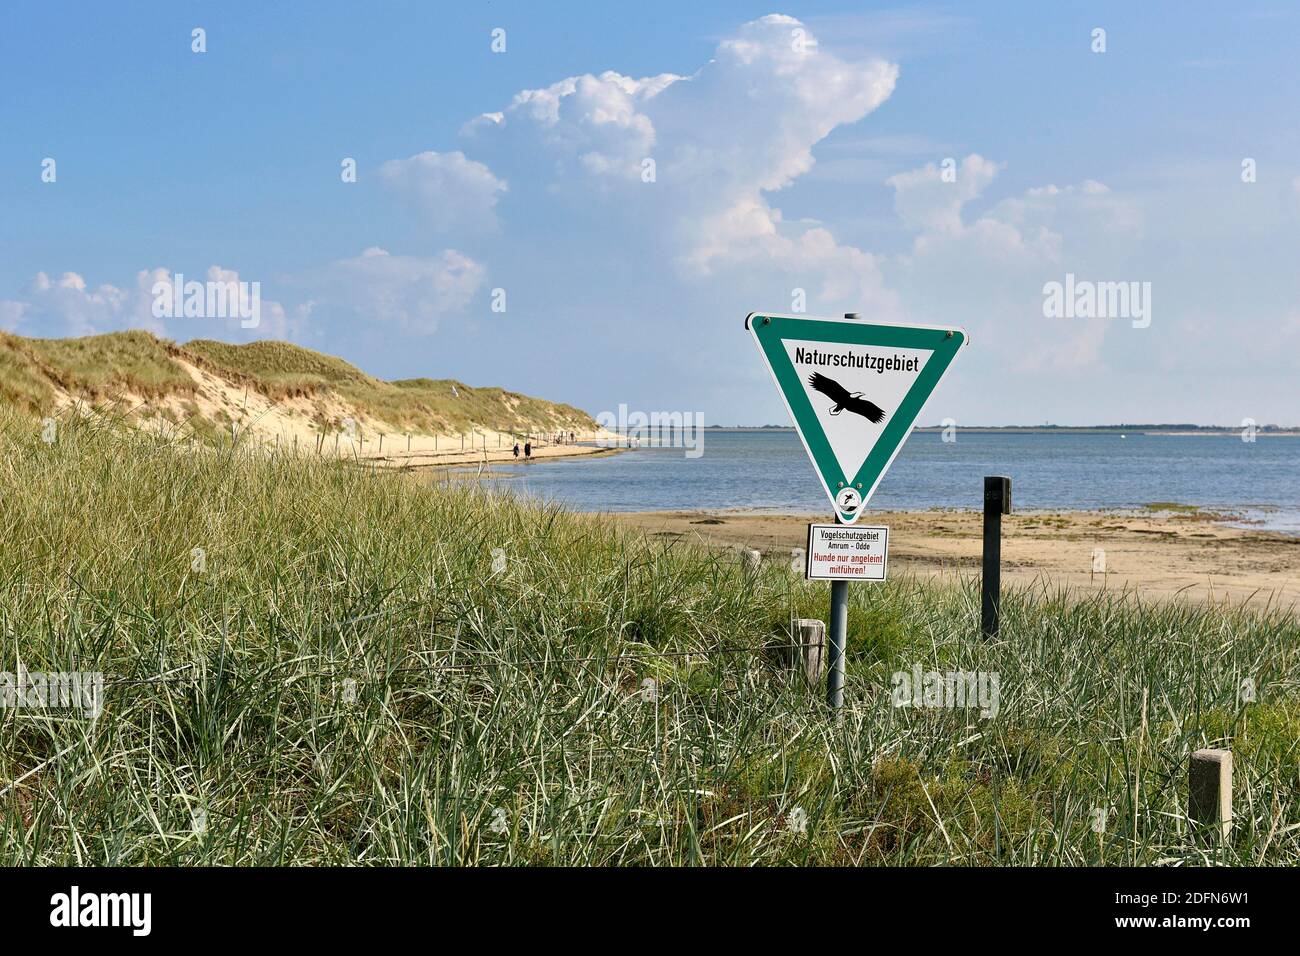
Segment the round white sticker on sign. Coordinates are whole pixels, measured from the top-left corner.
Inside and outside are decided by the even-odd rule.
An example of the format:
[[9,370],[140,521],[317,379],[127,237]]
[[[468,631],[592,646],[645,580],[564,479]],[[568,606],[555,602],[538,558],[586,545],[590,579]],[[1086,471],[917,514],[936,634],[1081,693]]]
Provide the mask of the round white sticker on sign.
[[855,515],[862,504],[861,494],[855,489],[850,487],[841,489],[837,493],[835,501],[837,510],[846,516]]

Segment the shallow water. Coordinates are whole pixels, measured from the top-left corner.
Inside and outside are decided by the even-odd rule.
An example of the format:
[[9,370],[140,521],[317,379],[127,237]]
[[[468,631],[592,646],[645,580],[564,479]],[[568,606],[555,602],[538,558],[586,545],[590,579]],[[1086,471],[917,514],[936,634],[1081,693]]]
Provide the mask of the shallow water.
[[[1257,437],[1256,442],[1243,442],[1239,436],[1187,436],[1127,434],[958,433],[956,442],[943,443],[941,433],[913,433],[871,500],[873,508],[903,510],[982,507],[982,477],[998,473],[1012,476],[1015,509],[1129,509],[1155,502],[1175,502],[1234,512],[1256,527],[1300,533],[1300,437]],[[687,458],[682,448],[643,448],[615,455],[493,467],[502,488],[587,511],[751,508],[796,513],[829,514],[829,505],[798,438],[791,430],[748,432],[705,431],[701,457]]]

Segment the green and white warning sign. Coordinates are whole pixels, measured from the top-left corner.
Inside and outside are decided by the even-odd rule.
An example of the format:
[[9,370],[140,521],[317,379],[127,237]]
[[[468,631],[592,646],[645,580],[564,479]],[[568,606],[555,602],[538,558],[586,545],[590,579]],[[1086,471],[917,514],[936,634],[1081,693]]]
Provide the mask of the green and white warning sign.
[[862,320],[752,313],[745,322],[783,397],[797,431],[841,522],[853,524],[910,434],[926,402],[969,337],[962,328],[872,323]]

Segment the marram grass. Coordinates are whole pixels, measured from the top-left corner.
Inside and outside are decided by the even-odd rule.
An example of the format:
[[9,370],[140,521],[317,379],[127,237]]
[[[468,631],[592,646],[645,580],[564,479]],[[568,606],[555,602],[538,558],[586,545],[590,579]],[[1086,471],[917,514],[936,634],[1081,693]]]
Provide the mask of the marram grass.
[[[0,865],[215,865],[751,865],[818,864],[923,865],[1276,864],[1300,863],[1300,628],[1289,612],[1142,604],[1131,595],[1088,597],[1034,589],[1006,594],[1002,639],[980,639],[975,584],[942,586],[905,580],[853,588],[847,710],[835,721],[780,661],[792,617],[826,617],[827,593],[772,559],[755,574],[731,556],[619,533],[604,522],[460,484],[443,485],[348,464],[234,449],[197,451],[109,424],[63,422],[49,444],[33,419],[6,415],[0,425],[0,672],[102,671],[105,681],[103,714],[12,707],[0,710]],[[1186,822],[1187,755],[1202,746],[1230,747],[1236,760],[1236,817],[1231,841],[1218,847]],[[914,668],[997,673],[998,710],[894,708],[891,675]]]

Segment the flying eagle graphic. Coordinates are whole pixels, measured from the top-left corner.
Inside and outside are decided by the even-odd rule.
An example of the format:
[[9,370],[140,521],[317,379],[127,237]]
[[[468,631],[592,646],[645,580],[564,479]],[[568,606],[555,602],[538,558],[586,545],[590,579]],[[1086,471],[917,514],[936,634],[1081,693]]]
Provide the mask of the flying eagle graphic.
[[813,373],[808,380],[808,384],[815,390],[824,394],[835,403],[830,410],[830,415],[836,415],[845,410],[861,415],[873,423],[879,423],[885,416],[884,410],[864,397],[864,393],[858,392],[851,393],[837,382],[819,373]]

